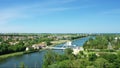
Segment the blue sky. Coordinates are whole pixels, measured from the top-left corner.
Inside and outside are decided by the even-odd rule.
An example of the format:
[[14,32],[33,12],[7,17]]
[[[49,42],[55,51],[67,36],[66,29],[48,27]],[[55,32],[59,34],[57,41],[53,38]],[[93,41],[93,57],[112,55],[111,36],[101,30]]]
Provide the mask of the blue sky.
[[5,33],[14,33],[12,32],[18,33],[16,32],[23,33],[112,33],[112,32],[116,33],[120,32],[120,0],[0,0],[0,32]]

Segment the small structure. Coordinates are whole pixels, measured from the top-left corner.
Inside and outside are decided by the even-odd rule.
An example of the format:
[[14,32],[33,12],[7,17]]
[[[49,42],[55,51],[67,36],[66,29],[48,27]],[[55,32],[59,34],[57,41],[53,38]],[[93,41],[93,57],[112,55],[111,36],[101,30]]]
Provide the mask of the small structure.
[[119,37],[115,37],[115,40],[119,39],[117,38]]
[[76,55],[81,51],[78,49],[73,49],[73,54]]
[[39,49],[44,48],[48,45],[44,42],[43,42],[39,44],[34,44],[32,47],[35,49]]
[[100,56],[99,53],[96,53],[96,56],[99,57]]
[[67,48],[75,49],[76,51],[75,47],[76,48],[79,50],[79,49],[84,50],[80,48],[79,47],[78,49],[76,45],[72,45],[72,42],[70,41],[68,42],[62,46],[58,47],[48,47],[49,49],[62,50],[66,49]]
[[32,46],[34,49],[40,49],[41,47],[35,44]]
[[109,41],[108,48],[110,50],[114,49],[113,48],[110,42]]
[[69,41],[65,44],[68,46],[72,46],[72,42],[70,41]]
[[29,49],[29,47],[27,47],[26,50],[27,52]]
[[84,51],[84,48],[82,47],[80,47],[80,51]]
[[77,48],[73,48],[73,54],[76,55],[81,51],[84,51],[84,48],[82,47],[75,47]]
[[37,45],[40,46],[38,47],[45,48],[47,45],[47,43],[43,42]]

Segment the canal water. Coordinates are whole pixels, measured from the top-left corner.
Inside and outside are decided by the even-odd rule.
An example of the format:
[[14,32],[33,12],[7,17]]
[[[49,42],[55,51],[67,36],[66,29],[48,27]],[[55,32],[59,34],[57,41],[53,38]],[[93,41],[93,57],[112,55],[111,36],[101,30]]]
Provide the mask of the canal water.
[[[44,50],[42,51],[33,53],[21,55],[22,56],[15,56],[7,59],[3,61],[0,61],[0,68],[18,68],[16,67],[20,66],[21,63],[23,63],[29,68],[33,68],[34,67],[35,68],[40,67],[38,68],[42,68],[43,60],[44,56],[46,52],[46,50]],[[83,46],[83,44],[91,37],[86,37],[72,41],[72,44],[78,46]],[[65,52],[62,50],[53,50],[56,52],[61,53]],[[59,47],[64,45],[65,44],[61,44],[56,46],[60,46]]]

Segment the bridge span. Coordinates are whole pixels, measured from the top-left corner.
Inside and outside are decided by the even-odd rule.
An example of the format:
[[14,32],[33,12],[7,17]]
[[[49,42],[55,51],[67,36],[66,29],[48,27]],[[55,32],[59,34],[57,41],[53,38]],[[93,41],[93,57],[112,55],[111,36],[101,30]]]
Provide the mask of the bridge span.
[[68,42],[62,46],[60,47],[48,47],[48,49],[59,50],[63,50],[67,48],[75,49],[79,49],[79,46],[73,45],[72,46],[72,42],[70,41]]

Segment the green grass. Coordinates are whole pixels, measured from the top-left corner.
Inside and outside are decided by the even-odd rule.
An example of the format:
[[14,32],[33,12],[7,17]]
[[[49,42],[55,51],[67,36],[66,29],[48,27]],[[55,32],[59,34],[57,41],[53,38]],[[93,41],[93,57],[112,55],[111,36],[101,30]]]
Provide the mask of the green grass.
[[53,44],[49,46],[54,46],[67,42],[69,40],[57,40],[59,41],[54,41],[50,42]]
[[15,52],[17,53],[13,53],[2,55],[0,55],[0,61],[1,61],[10,57],[22,55],[25,53],[23,52]]

